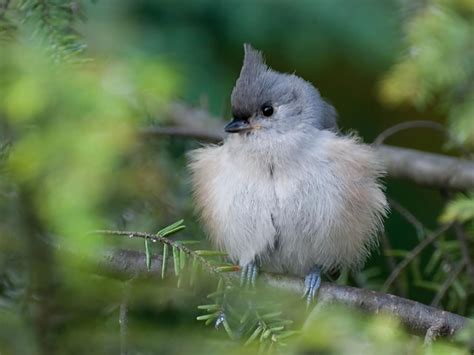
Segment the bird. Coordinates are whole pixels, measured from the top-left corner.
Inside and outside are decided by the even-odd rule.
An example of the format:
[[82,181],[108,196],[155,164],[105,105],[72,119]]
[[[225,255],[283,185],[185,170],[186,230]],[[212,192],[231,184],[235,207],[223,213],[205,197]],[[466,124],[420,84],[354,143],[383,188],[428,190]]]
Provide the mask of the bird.
[[260,270],[304,277],[304,296],[310,304],[320,287],[322,274],[344,269],[359,269],[378,242],[378,236],[383,227],[383,222],[388,212],[388,206],[382,182],[385,170],[373,147],[363,143],[355,133],[342,134],[338,128],[336,109],[322,98],[318,90],[309,82],[294,74],[280,73],[266,65],[262,52],[245,43],[242,69],[231,94],[232,120],[224,127],[227,134],[222,143],[205,145],[187,153],[195,206],[204,230],[216,248],[225,252],[232,261],[240,265],[242,284],[253,285]]

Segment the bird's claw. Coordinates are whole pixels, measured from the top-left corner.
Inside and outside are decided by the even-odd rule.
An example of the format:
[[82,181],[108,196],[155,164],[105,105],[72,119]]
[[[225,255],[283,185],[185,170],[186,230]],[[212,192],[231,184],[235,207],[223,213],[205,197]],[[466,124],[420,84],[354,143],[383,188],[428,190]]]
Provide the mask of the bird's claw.
[[251,262],[241,267],[240,283],[241,287],[254,287],[256,282],[256,280],[258,273],[258,267],[255,262]]
[[310,273],[305,277],[305,281],[304,282],[305,288],[303,296],[304,298],[305,296],[307,303],[308,308],[314,300],[315,297],[321,285],[321,269],[318,267],[314,267]]

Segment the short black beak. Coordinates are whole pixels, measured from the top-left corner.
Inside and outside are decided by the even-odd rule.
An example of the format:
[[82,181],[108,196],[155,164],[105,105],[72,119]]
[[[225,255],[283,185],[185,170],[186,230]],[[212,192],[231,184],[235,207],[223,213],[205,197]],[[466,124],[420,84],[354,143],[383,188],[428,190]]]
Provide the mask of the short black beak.
[[240,120],[235,119],[234,120],[227,124],[224,128],[226,132],[231,133],[235,133],[240,132],[251,129],[252,128],[248,121],[239,119]]

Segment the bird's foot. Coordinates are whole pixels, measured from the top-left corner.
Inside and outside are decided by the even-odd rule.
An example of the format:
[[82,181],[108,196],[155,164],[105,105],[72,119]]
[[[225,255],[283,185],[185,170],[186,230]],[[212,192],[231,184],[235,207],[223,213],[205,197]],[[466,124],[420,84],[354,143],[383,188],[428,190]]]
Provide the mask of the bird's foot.
[[258,273],[258,267],[256,263],[255,262],[251,262],[241,267],[240,283],[241,287],[254,287],[256,282],[256,280]]
[[305,278],[304,284],[305,286],[303,297],[305,297],[307,302],[307,306],[309,307],[314,300],[315,297],[321,285],[321,271],[320,267],[316,266],[308,273],[308,274]]

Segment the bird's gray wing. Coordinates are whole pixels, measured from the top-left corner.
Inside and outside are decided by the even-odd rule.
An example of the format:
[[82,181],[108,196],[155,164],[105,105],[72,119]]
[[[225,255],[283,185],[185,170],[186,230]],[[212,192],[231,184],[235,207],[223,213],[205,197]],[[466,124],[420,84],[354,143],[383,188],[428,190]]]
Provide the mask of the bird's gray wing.
[[314,121],[314,126],[321,130],[328,130],[336,132],[338,131],[337,120],[337,112],[333,106],[325,101],[322,101],[321,116],[317,121]]

